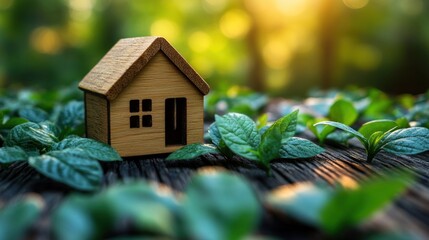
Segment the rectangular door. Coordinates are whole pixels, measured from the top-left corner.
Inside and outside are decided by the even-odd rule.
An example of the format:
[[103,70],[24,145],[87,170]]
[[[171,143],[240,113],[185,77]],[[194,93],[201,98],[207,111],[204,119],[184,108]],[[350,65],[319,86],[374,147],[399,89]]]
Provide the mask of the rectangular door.
[[187,116],[186,109],[186,98],[169,98],[165,100],[165,142],[166,146],[173,145],[186,145],[186,138],[187,140],[186,134],[187,130],[186,121],[187,123],[186,114]]

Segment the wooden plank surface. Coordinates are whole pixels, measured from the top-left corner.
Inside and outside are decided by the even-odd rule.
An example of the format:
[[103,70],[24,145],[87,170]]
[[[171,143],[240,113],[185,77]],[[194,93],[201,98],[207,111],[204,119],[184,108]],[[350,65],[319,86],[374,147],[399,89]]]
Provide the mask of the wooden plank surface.
[[[223,167],[239,174],[248,179],[258,193],[262,194],[282,185],[305,181],[325,181],[331,183],[344,177],[350,178],[357,181],[367,178],[370,174],[377,174],[380,170],[401,167],[412,169],[417,173],[418,182],[390,208],[372,221],[368,228],[381,227],[392,229],[411,231],[429,238],[429,190],[428,186],[429,174],[429,152],[417,155],[399,157],[383,152],[377,155],[372,164],[366,164],[365,159],[365,153],[363,149],[352,145],[348,148],[340,146],[325,145],[326,152],[309,159],[285,160],[275,160],[272,164],[272,176],[268,177],[254,162],[236,157],[230,160],[217,155],[209,155],[193,161],[175,162],[166,162],[163,155],[149,158],[136,158],[121,162],[103,163],[104,173],[103,188],[115,183],[135,179],[145,179],[165,184],[179,191],[183,191],[193,173],[201,167],[214,166]],[[45,223],[49,217],[49,212],[58,205],[65,196],[73,191],[66,186],[44,177],[39,174],[25,163],[20,162],[13,164],[7,168],[0,169],[0,199],[3,203],[28,193],[39,193],[47,203],[48,208],[44,218],[34,230],[38,236],[46,236],[50,225]],[[304,229],[284,227],[284,223],[268,212],[261,223],[259,232],[280,236],[299,234],[310,234]]]

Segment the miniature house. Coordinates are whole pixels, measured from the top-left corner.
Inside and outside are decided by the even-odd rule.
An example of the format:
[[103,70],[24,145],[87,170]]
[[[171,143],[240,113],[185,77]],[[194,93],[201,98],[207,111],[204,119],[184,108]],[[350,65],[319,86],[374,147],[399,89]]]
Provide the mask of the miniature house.
[[84,91],[85,104],[86,136],[112,145],[123,157],[137,156],[150,154],[169,153],[187,144],[201,142],[203,141],[203,98],[209,91],[209,86],[192,68],[184,59],[163,37],[139,37],[120,40],[98,63],[84,78],[79,84],[79,88]]

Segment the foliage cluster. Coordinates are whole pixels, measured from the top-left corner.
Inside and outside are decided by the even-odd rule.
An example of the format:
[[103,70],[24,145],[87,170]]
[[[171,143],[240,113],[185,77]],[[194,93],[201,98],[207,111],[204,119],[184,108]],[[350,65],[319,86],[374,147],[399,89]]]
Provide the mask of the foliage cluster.
[[[142,181],[114,185],[103,191],[94,195],[71,194],[53,212],[51,229],[53,236],[59,239],[91,239],[131,237],[136,238],[149,237],[159,239],[201,239],[218,240],[225,239],[238,240],[254,235],[262,218],[264,208],[273,210],[294,221],[298,224],[312,226],[324,236],[340,236],[351,230],[359,228],[359,224],[366,221],[397,197],[412,183],[413,175],[406,172],[389,172],[383,177],[374,177],[353,188],[338,186],[331,188],[325,185],[307,185],[301,188],[301,184],[286,187],[295,187],[293,194],[282,187],[258,198],[246,180],[227,172],[201,171],[192,177],[182,196],[166,187],[152,184]],[[21,239],[31,225],[40,218],[44,208],[42,200],[34,196],[30,196],[0,209],[0,239]],[[381,233],[369,231],[360,233],[367,237]],[[390,234],[388,231],[380,234]],[[9,221],[13,218],[18,221]]]
[[84,110],[82,101],[70,100],[59,92],[51,92],[46,96],[32,92],[20,92],[16,98],[4,97],[0,99],[1,108],[0,113],[0,135],[1,139],[0,158],[0,164],[4,166],[20,161],[27,161],[29,165],[45,176],[68,185],[76,189],[90,191],[98,189],[102,182],[103,172],[99,161],[111,161],[122,160],[115,150],[106,144],[90,139],[80,137],[74,134],[82,135],[84,131]]
[[245,158],[256,161],[268,171],[270,167],[269,163],[273,160],[279,158],[306,158],[311,157],[323,152],[322,148],[308,140],[298,137],[294,137],[296,129],[298,111],[295,111],[275,121],[271,126],[266,126],[260,122],[259,126],[251,119],[245,115],[237,113],[230,113],[222,116],[216,115],[215,117],[216,121],[209,127],[209,134],[213,144],[194,144],[188,145],[178,150],[170,155],[166,160],[188,160],[205,154],[212,153],[222,154],[230,159],[233,153]]

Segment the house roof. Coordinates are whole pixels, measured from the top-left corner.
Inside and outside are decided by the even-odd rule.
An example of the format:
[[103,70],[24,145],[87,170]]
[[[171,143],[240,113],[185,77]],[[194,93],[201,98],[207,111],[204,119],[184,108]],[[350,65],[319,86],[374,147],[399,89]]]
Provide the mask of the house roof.
[[83,79],[79,84],[80,89],[105,96],[109,100],[114,100],[120,93],[146,65],[157,52],[162,51],[170,60],[199,90],[202,94],[206,95],[209,91],[209,86],[202,78],[186,61],[163,37],[139,37],[137,38],[130,38],[122,39],[115,44],[109,51],[93,68]]

